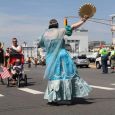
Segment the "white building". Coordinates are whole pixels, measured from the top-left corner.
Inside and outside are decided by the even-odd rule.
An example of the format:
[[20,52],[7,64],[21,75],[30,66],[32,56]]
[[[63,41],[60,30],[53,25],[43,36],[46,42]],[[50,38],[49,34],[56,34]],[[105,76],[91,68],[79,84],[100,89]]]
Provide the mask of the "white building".
[[[65,44],[69,44],[71,47],[73,53],[85,53],[85,54],[89,51],[88,48],[88,30],[82,29],[78,30],[77,30],[73,32],[72,36],[65,36]],[[27,45],[23,44],[23,52],[25,56],[25,58],[30,57],[34,57],[35,59],[38,55],[38,45],[39,41],[37,40],[33,42],[33,46],[32,47],[28,47],[27,44],[25,44]]]
[[65,42],[66,44],[70,44],[72,49],[72,52],[78,52],[79,53],[84,52],[88,52],[88,30],[82,29],[78,30],[77,30],[73,32],[72,36],[67,37],[69,36],[65,36]]

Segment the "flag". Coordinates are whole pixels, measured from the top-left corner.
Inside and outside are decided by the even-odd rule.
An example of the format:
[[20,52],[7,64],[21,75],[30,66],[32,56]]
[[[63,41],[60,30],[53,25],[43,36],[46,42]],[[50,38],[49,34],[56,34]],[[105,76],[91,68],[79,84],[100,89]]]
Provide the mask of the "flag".
[[7,79],[5,78],[11,77],[11,73],[9,71],[6,67],[2,67],[3,72],[0,72],[0,77],[3,79]]

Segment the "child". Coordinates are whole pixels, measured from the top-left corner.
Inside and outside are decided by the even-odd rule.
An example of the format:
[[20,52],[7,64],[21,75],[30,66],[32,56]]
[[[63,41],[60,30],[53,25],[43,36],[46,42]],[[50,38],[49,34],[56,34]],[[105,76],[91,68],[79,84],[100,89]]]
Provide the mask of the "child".
[[16,81],[17,74],[22,74],[23,69],[23,65],[21,63],[20,59],[16,59],[16,61],[11,70],[11,72],[13,75],[12,76],[14,85]]

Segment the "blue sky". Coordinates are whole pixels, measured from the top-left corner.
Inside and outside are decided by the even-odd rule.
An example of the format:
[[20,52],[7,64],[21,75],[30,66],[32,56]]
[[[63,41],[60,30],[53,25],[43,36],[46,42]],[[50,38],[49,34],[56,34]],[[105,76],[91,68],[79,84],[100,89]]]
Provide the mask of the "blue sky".
[[[94,14],[94,18],[111,19],[110,16],[111,14],[115,14],[115,1],[113,0],[0,0],[0,41],[6,43],[4,44],[8,46],[12,43],[11,42],[12,37],[17,37],[21,45],[25,40],[29,45],[32,45],[33,41],[37,39],[44,31],[48,27],[48,23],[51,18],[55,18],[59,21],[60,25],[60,27],[63,27],[63,18],[66,16],[72,16],[70,15],[78,16],[78,11],[80,6],[84,4],[89,2],[95,5],[97,10],[95,16]],[[109,26],[88,21],[82,27],[89,30],[89,40],[104,40],[111,43],[112,37],[110,29],[110,26]],[[78,18],[74,19],[69,19],[69,24],[71,24],[79,20]]]

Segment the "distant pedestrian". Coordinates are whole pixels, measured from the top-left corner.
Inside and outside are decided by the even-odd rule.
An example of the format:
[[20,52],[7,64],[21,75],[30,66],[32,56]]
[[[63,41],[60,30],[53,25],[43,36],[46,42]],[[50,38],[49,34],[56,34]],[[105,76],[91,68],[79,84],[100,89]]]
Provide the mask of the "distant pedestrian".
[[115,51],[114,47],[111,47],[111,56],[110,54],[111,65],[112,73],[114,73],[115,71]]
[[31,68],[31,59],[32,58],[28,57],[28,68]]
[[108,57],[108,53],[107,49],[103,46],[100,51],[99,53],[101,54],[101,58],[102,68],[102,73],[108,73],[108,63],[107,65]]
[[36,57],[34,60],[35,67],[37,67],[38,61],[38,59]]

